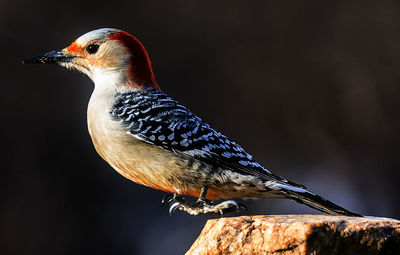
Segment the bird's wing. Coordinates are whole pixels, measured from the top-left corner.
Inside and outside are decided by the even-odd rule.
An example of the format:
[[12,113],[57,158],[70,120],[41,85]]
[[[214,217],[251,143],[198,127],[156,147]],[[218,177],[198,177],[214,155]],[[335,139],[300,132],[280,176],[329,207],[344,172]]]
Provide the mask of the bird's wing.
[[127,132],[136,137],[147,142],[178,153],[182,153],[190,157],[247,175],[257,176],[266,181],[275,181],[287,185],[304,188],[304,186],[291,182],[273,174],[268,170],[263,167],[249,154],[239,145],[232,141],[222,134],[211,127],[186,108],[160,91],[152,90],[138,91],[129,92],[116,94],[115,103],[111,111],[111,114],[115,120],[123,123]]

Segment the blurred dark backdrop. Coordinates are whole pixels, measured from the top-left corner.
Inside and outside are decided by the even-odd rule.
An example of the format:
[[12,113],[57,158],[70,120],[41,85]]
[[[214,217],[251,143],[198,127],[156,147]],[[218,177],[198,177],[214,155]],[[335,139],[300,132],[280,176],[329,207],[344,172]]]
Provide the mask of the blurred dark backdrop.
[[[239,143],[267,167],[276,173],[297,182],[351,210],[368,215],[400,218],[400,208],[398,196],[400,128],[399,106],[400,90],[400,11],[398,1],[246,1],[99,1],[19,1],[1,0],[0,5],[1,66],[0,87],[1,124],[0,254],[183,254],[195,239],[209,216],[194,217],[178,212],[170,217],[160,201],[164,193],[134,184],[120,176],[97,155],[92,145],[86,126],[86,108],[93,86],[90,80],[82,74],[65,70],[57,66],[21,65],[23,58],[66,46],[83,33],[102,27],[115,27],[128,31],[142,41],[150,55],[157,80],[164,91],[184,104],[212,125]],[[319,213],[292,201],[275,200],[246,201],[249,214]]]

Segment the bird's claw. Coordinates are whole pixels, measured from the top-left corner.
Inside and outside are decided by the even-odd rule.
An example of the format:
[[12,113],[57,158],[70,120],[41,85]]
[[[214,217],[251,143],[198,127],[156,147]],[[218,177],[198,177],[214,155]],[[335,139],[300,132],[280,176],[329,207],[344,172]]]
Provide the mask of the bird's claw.
[[177,196],[176,194],[172,194],[168,193],[169,194],[164,195],[161,202],[164,205],[170,205],[171,200],[175,199],[176,195]]
[[225,213],[236,212],[240,211],[242,209],[246,210],[247,209],[243,204],[239,204],[233,200],[229,200],[216,204],[214,204],[207,200],[200,199],[194,202],[186,201],[182,196],[176,195],[167,195],[163,198],[162,202],[170,207],[169,210],[169,214],[171,215],[178,209],[186,212],[192,215],[207,214],[207,213],[224,215]]
[[177,209],[181,206],[179,202],[174,202],[171,206],[170,204],[169,213],[171,216],[176,210]]

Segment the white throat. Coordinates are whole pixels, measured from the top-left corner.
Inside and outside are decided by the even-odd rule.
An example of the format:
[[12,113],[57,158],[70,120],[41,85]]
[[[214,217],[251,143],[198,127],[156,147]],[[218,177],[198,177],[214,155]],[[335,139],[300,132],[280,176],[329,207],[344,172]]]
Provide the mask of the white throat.
[[124,80],[122,73],[116,69],[96,69],[91,69],[90,77],[94,83],[95,87],[93,92],[89,101],[88,110],[88,120],[89,124],[94,125],[100,125],[101,121],[105,124],[109,119],[109,113],[111,109],[115,99],[114,95],[125,87],[123,84]]
[[91,74],[91,78],[95,84],[96,88],[99,87],[99,88],[108,87],[112,87],[120,85],[124,82],[124,75],[122,70],[120,70],[113,68],[104,69],[100,68],[93,68]]
[[126,83],[126,79],[125,70],[118,69],[114,68],[103,69],[97,68],[93,68],[91,74],[90,78],[91,78],[95,85],[95,88],[93,93],[102,93],[100,94],[107,93],[111,93],[113,94],[118,91],[123,90],[124,90],[124,84]]
[[133,89],[126,86],[127,80],[124,70],[119,69],[115,68],[102,69],[98,68],[93,68],[91,71],[91,75],[90,77],[94,83],[95,87],[89,102],[89,106],[94,112],[99,111],[108,113],[114,102],[116,93],[122,93]]

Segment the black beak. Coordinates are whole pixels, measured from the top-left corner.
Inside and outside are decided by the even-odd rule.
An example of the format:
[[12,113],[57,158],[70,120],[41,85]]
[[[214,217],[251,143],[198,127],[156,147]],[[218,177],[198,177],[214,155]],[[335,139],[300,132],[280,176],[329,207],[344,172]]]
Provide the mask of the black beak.
[[71,56],[68,56],[64,55],[61,51],[57,50],[56,50],[38,56],[26,59],[24,59],[22,63],[24,64],[33,63],[41,63],[45,64],[52,63],[69,62],[75,57]]

